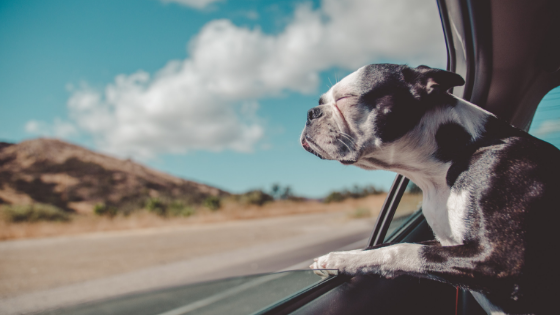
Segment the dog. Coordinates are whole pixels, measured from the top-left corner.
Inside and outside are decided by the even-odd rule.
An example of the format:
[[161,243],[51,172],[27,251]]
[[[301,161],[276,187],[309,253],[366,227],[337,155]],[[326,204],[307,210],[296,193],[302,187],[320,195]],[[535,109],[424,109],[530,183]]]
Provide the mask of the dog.
[[560,150],[506,123],[491,113],[448,92],[452,87],[464,85],[464,79],[458,74],[425,66],[413,68],[405,65],[374,64],[360,68],[330,88],[319,100],[319,105],[309,110],[300,141],[304,149],[322,159],[335,160],[345,165],[353,165],[366,170],[388,170],[404,175],[421,188],[423,193],[422,211],[435,236],[435,240],[418,244],[400,243],[373,249],[331,253],[315,259],[311,269],[337,269],[340,273],[351,276],[375,274],[390,278],[403,275],[432,279],[468,289],[488,313],[546,313],[555,308],[555,299],[558,295],[559,263],[556,257],[560,208],[556,198],[560,196]]

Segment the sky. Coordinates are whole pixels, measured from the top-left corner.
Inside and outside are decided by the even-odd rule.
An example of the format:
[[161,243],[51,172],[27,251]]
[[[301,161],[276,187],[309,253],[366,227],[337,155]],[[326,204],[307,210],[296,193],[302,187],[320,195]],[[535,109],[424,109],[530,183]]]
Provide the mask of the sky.
[[540,102],[532,122],[529,133],[556,146],[558,148],[560,148],[560,87],[556,87],[556,88],[547,93],[547,94]]
[[[373,185],[388,189],[394,177],[393,173],[378,171],[371,172],[329,161],[322,161],[302,149],[299,140],[308,109],[315,106],[319,97],[334,83],[363,65],[385,62],[446,68],[445,44],[435,1],[427,0],[270,1],[182,0],[89,0],[13,1],[5,0],[0,3],[0,141],[16,142],[39,137],[59,138],[118,158],[130,158],[155,169],[238,193],[253,189],[269,189],[273,183],[290,186],[296,194],[316,198],[324,196],[329,192],[359,185]],[[543,136],[558,134],[558,114],[554,120],[547,115],[532,127]]]

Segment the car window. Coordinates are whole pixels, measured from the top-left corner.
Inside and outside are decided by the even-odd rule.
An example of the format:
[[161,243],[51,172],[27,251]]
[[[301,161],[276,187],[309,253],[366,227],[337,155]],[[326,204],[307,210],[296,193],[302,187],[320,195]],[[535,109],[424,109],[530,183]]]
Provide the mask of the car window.
[[541,101],[538,106],[531,125],[529,133],[560,148],[560,87],[557,87],[549,92]]
[[421,189],[415,184],[411,181],[409,181],[405,191],[401,198],[400,202],[396,210],[392,220],[390,224],[385,237],[385,242],[392,238],[393,233],[406,223],[415,213],[421,211],[421,208],[423,197]]
[[98,302],[83,304],[41,313],[42,315],[53,314],[93,315],[98,314],[173,315],[188,314],[240,314],[264,314],[271,309],[284,302],[308,291],[335,278],[337,273],[333,271],[320,276],[309,270],[300,270],[266,274],[262,274],[231,278],[163,289],[159,290],[128,295]]

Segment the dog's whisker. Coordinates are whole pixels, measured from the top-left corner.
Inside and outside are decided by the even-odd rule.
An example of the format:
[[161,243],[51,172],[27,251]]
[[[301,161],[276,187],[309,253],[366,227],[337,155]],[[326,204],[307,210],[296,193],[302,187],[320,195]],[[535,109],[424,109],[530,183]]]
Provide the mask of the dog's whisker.
[[338,140],[343,141],[343,140],[347,140],[348,143],[344,142],[344,144],[349,145],[353,146],[351,147],[356,147],[356,145],[357,144],[353,143],[347,139],[345,138],[338,138]]
[[353,141],[354,141],[353,137],[345,133],[341,132],[340,134],[345,137]]
[[351,150],[351,148],[343,141],[339,138],[337,140],[347,147],[350,152]]
[[347,140],[351,146],[352,145],[353,147],[357,147],[357,145],[351,140],[347,138],[341,138]]
[[[359,146],[352,142],[348,141],[346,142],[344,142],[352,146],[355,150],[359,148]],[[343,139],[345,139],[344,137]]]
[[341,132],[339,134],[350,141],[355,147],[356,145],[356,143],[354,139],[349,135],[345,133]]

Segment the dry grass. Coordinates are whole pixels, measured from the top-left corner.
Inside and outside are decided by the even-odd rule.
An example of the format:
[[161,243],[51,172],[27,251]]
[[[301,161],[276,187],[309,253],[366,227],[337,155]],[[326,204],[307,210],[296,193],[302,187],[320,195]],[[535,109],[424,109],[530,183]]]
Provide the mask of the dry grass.
[[359,218],[377,215],[385,198],[385,194],[381,194],[358,199],[348,199],[342,202],[325,204],[317,201],[305,201],[301,202],[289,201],[274,201],[261,206],[248,206],[226,200],[219,211],[212,211],[200,207],[193,216],[187,217],[162,217],[146,211],[139,211],[128,216],[117,216],[112,218],[96,216],[92,214],[76,214],[70,222],[46,222],[10,223],[0,220],[0,240],[47,237],[97,232],[127,230],[202,224],[235,220],[241,220],[302,214],[329,212],[347,212],[349,218]]

